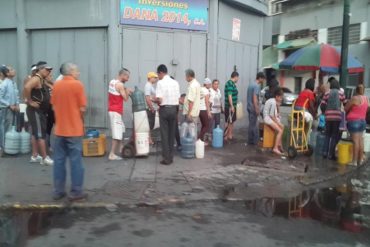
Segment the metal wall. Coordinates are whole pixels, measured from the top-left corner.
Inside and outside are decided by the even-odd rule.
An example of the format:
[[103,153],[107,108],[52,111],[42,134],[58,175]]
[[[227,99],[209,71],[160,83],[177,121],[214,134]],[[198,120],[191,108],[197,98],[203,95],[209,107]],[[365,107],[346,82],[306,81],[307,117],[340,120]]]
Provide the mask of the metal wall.
[[106,114],[107,110],[107,75],[106,77],[107,66],[106,29],[101,28],[95,29],[72,29],[50,30],[32,30],[30,33],[30,64],[41,60],[45,60],[54,67],[54,77],[58,76],[60,64],[66,61],[71,61],[79,65],[81,76],[80,80],[84,83],[89,104],[87,116],[85,120],[86,125],[90,127],[107,127],[107,118]]
[[[207,37],[205,33],[198,33],[182,31],[174,31],[159,29],[146,29],[123,27],[122,48],[123,46],[122,57],[122,65],[131,71],[131,76],[130,80],[127,84],[128,87],[138,86],[139,89],[143,90],[148,78],[146,76],[149,71],[156,71],[158,64],[166,64],[169,70],[169,74],[175,78],[180,84],[181,93],[186,93],[187,83],[185,80],[185,70],[191,68],[195,71],[197,79],[202,82],[206,76],[205,74],[206,68],[206,41]],[[129,127],[132,125],[132,118],[131,114],[125,114],[125,121]],[[126,104],[126,109],[130,109],[131,105],[130,100]]]
[[17,37],[16,30],[7,30],[5,31],[1,31],[0,34],[0,48],[1,46],[0,53],[0,64],[11,65],[17,70]]

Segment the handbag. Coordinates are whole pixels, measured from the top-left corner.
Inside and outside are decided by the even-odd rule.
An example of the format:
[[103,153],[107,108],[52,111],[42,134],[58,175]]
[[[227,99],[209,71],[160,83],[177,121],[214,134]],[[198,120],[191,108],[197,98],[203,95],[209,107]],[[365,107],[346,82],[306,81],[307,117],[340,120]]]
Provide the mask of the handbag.
[[242,102],[238,102],[236,108],[236,117],[238,120],[243,118],[244,116],[243,106]]

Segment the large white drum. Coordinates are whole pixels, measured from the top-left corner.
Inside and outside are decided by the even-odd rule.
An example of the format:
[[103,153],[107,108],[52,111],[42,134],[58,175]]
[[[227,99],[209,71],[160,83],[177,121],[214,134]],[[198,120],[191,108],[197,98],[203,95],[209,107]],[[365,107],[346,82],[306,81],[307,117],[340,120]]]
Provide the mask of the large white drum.
[[134,125],[135,131],[136,133],[140,133],[149,132],[150,131],[148,118],[147,113],[146,111],[141,111],[139,112],[134,112]]
[[149,154],[150,147],[149,146],[149,134],[148,132],[140,133],[136,132],[135,135],[135,142],[136,152],[136,156],[145,156]]

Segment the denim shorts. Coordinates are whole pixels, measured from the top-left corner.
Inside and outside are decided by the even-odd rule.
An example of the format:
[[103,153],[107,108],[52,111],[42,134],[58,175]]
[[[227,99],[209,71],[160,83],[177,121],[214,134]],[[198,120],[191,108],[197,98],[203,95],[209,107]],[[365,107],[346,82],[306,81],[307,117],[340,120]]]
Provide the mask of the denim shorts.
[[352,133],[357,133],[364,132],[366,129],[366,121],[364,120],[357,120],[355,121],[351,121],[347,122],[347,127],[349,132]]

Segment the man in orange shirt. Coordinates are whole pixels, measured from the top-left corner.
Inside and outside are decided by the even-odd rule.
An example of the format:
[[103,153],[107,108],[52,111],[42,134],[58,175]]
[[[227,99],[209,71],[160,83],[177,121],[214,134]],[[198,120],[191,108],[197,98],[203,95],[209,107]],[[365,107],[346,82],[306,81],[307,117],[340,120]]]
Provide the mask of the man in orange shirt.
[[71,169],[71,181],[72,185],[68,200],[72,201],[86,199],[87,195],[83,193],[84,168],[82,161],[82,138],[84,134],[83,115],[86,110],[87,101],[83,85],[79,80],[80,72],[76,64],[68,63],[64,63],[61,67],[61,71],[63,75],[63,79],[59,81],[55,84],[51,101],[55,114],[55,135],[56,135],[54,151],[54,185],[53,200],[59,200],[66,196],[65,186],[66,180],[66,159],[69,157]]

